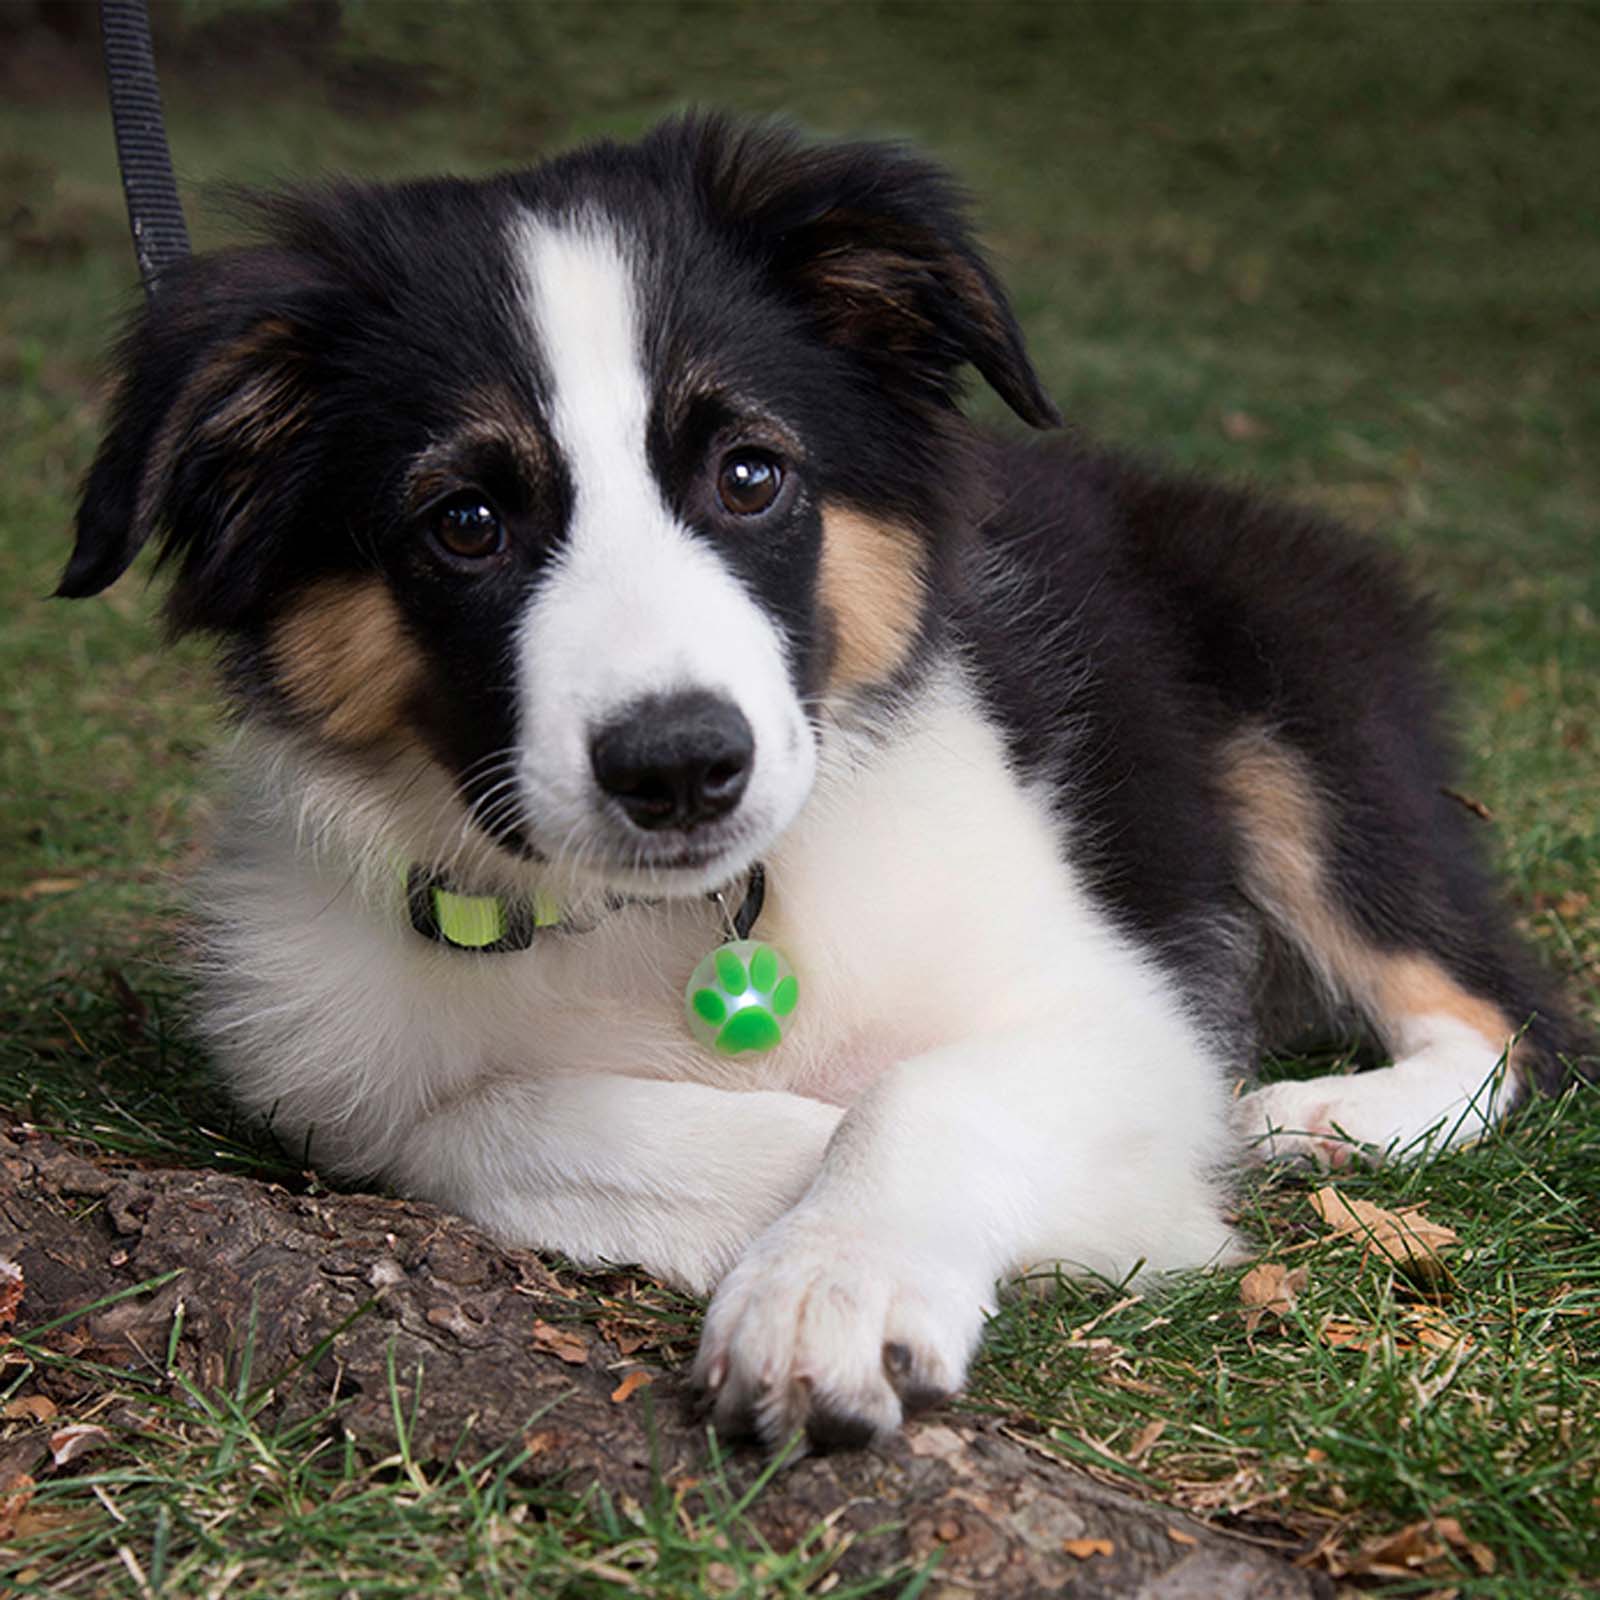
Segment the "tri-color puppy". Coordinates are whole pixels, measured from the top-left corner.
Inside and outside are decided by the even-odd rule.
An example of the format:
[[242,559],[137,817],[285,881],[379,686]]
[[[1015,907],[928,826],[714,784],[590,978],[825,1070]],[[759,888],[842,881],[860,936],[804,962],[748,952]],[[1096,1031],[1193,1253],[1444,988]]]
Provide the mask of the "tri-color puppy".
[[[965,424],[957,397],[968,364],[1032,427],[1058,423],[949,179],[898,147],[804,144],[787,132],[693,117],[492,180],[327,187],[262,202],[259,242],[176,267],[125,344],[125,371],[60,593],[99,592],[155,537],[172,572],[171,623],[217,637],[238,725],[230,813],[200,893],[203,1025],[238,1096],[327,1174],[378,1179],[471,1216],[507,1242],[642,1265],[692,1290],[715,1290],[696,1372],[723,1428],[860,1441],[961,1383],[999,1281],[1045,1263],[1115,1275],[1227,1258],[1225,1172],[1251,1146],[1306,1154],[1476,1136],[1531,1084],[1556,1084],[1580,1042],[1493,903],[1449,782],[1423,614],[1384,559],[1312,516],[1135,465],[1072,438],[1007,442]],[[778,1049],[730,1057],[695,1040],[684,1015],[684,982],[739,906],[795,965],[802,1000]],[[1355,1022],[1395,1064],[1234,1095],[1235,1080],[1264,1047]]]

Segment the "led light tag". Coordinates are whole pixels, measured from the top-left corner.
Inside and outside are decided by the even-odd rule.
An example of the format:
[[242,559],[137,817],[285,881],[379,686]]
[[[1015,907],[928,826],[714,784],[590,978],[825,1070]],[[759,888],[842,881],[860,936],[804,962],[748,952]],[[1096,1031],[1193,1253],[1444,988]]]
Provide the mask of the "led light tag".
[[741,939],[722,944],[696,966],[684,994],[689,1027],[698,1041],[726,1056],[768,1052],[782,1041],[799,999],[799,982],[786,958],[773,945],[757,940]]

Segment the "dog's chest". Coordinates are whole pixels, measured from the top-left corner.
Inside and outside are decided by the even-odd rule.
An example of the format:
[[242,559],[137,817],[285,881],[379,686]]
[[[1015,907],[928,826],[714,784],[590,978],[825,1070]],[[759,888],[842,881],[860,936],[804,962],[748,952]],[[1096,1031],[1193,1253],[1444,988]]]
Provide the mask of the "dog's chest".
[[1102,942],[1108,932],[1062,861],[1058,832],[1044,805],[1016,782],[995,733],[961,695],[947,694],[924,704],[917,718],[886,744],[833,752],[808,810],[767,859],[768,899],[754,936],[779,946],[799,975],[800,999],[781,1044],[767,1054],[726,1057],[692,1038],[684,1014],[684,987],[697,962],[719,939],[716,913],[707,907],[635,908],[546,954],[538,984],[540,1012],[526,1024],[552,1066],[699,1081],[727,1087],[782,1089],[845,1105],[887,1066],[943,1043],[1023,1019],[1051,1003],[1065,945]]

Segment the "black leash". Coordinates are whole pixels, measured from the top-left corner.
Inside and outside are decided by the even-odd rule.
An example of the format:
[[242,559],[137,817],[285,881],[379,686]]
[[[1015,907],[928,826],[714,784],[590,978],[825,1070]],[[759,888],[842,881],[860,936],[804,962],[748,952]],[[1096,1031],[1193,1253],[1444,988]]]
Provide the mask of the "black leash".
[[160,92],[155,69],[146,0],[101,0],[100,9],[104,60],[120,170],[136,257],[147,298],[157,293],[161,272],[190,253],[190,243],[166,136]]

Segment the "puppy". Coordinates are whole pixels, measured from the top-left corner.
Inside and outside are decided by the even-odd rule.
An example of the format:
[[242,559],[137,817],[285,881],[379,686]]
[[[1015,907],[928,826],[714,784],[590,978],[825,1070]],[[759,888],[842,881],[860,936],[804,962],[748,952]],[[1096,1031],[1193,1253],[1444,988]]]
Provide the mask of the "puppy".
[[[1231,1254],[1223,1175],[1247,1149],[1329,1158],[1478,1136],[1532,1084],[1555,1085],[1580,1042],[1494,905],[1448,782],[1423,612],[1381,557],[1310,515],[1136,465],[1068,436],[1029,444],[974,431],[957,409],[968,365],[1033,429],[1059,422],[950,179],[910,152],[690,116],[627,146],[604,143],[495,179],[329,187],[260,201],[257,242],[176,266],[134,327],[60,594],[96,594],[159,539],[173,628],[212,634],[237,722],[229,812],[198,895],[201,1024],[238,1098],[328,1175],[380,1180],[464,1213],[509,1243],[641,1265],[712,1300],[695,1374],[722,1429],[860,1443],[961,1384],[999,1280],[1045,1264],[1104,1274],[1196,1267]],[[684,985],[734,921],[791,962],[800,995],[763,1054],[690,1029]],[[1355,1022],[1394,1064],[1231,1095],[1236,1077],[1264,1047]]]

